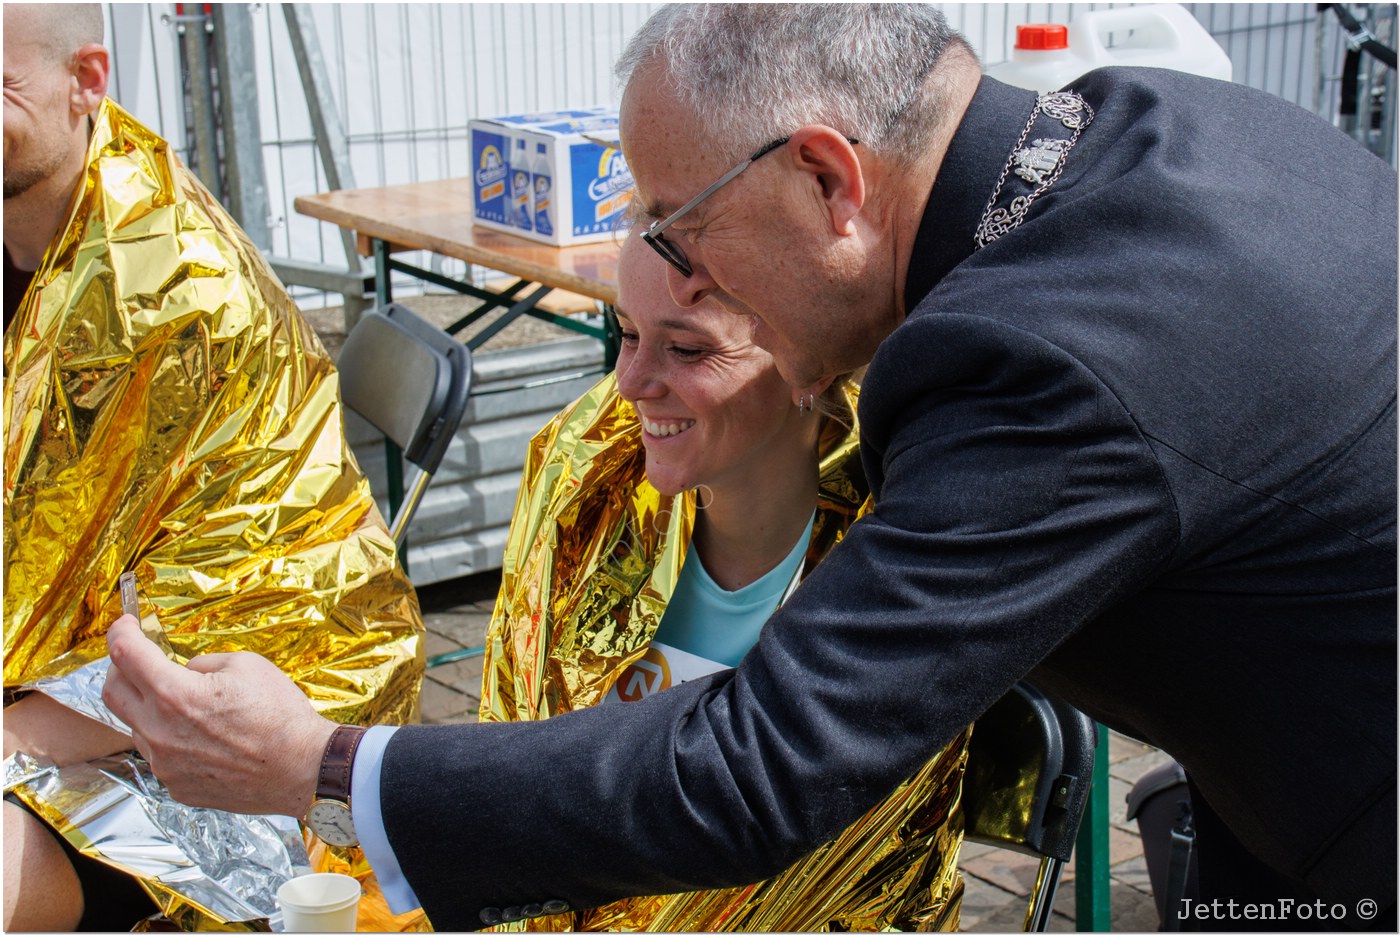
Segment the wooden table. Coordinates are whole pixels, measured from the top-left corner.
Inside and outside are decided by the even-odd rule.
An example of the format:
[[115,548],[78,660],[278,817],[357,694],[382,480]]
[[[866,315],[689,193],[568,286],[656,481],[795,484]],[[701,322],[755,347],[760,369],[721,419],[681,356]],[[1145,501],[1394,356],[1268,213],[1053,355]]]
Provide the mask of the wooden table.
[[[609,314],[598,325],[537,307],[541,299],[558,288],[611,305],[616,303],[618,243],[611,241],[592,245],[558,248],[474,225],[472,181],[469,177],[384,187],[336,191],[298,197],[293,204],[298,212],[355,232],[360,254],[375,259],[376,301],[383,306],[391,301],[390,273],[396,271],[481,300],[484,305],[445,329],[454,334],[498,308],[506,308],[506,313],[467,342],[474,349],[524,313],[603,340],[607,367],[614,363],[618,338]],[[497,293],[395,260],[392,253],[422,250],[514,275],[518,280]]]
[[[455,335],[500,308],[505,312],[464,343],[473,351],[524,314],[601,340],[604,352],[603,372],[613,369],[621,338],[609,307],[616,303],[619,243],[613,241],[576,247],[558,248],[474,225],[472,179],[464,178],[385,187],[336,191],[298,197],[293,204],[298,212],[328,222],[355,233],[359,253],[374,258],[376,302],[383,307],[392,301],[390,275],[396,271],[482,301],[480,306],[443,330]],[[517,281],[498,291],[489,290],[393,259],[392,253],[422,250],[514,275]],[[539,302],[556,289],[601,302],[605,307],[592,321],[539,307]],[[396,515],[401,505],[403,480],[401,452],[386,438],[389,517]],[[429,659],[429,666],[453,660],[447,657],[479,654],[481,648]]]

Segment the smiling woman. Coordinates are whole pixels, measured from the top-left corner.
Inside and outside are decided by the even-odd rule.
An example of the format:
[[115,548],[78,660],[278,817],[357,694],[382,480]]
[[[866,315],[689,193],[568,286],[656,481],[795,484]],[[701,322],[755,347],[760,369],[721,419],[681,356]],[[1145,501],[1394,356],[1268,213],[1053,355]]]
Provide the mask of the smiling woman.
[[[620,285],[618,318],[623,340],[617,363],[617,391],[634,407],[641,422],[647,480],[663,494],[677,494],[704,484],[714,496],[696,531],[705,568],[732,588],[747,584],[769,569],[792,547],[810,515],[817,484],[815,461],[819,423],[796,406],[803,394],[788,387],[773,366],[771,357],[751,342],[749,320],[710,302],[683,312],[670,302],[658,263],[643,255],[634,236],[624,248],[625,262],[647,269],[652,275],[625,277]],[[833,383],[827,378],[811,390],[818,393]],[[758,490],[770,494],[757,503],[751,501]]]
[[[616,372],[559,415],[532,443],[506,553],[502,586],[488,638],[481,711],[482,721],[535,720],[598,703],[630,702],[740,664],[771,613],[843,536],[867,505],[854,424],[855,383],[841,378],[796,391],[782,381],[769,354],[751,342],[751,320],[709,300],[684,311],[669,299],[662,262],[634,234],[623,246],[618,317],[624,341]],[[963,735],[832,842],[770,880],[749,887],[627,900],[579,913],[500,921],[520,930],[878,930],[892,925],[955,930],[961,882],[955,866],[962,826],[957,804],[966,740]],[[819,394],[829,415],[815,415],[812,399]]]

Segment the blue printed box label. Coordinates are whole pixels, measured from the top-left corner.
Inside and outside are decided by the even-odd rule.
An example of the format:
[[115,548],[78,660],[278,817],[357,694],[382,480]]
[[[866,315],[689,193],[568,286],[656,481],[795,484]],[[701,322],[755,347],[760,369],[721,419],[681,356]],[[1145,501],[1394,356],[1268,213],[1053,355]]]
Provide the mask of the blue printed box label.
[[633,179],[619,148],[588,142],[570,146],[570,162],[573,181],[572,202],[572,234],[576,236],[612,230],[631,202]]
[[548,236],[553,234],[553,224],[552,219],[554,212],[552,204],[552,176],[537,172],[533,177],[534,193],[534,213],[535,229],[537,233]]
[[571,135],[581,133],[592,133],[615,130],[619,127],[620,119],[617,115],[592,115],[572,119],[562,122],[537,127],[538,131],[561,135]]
[[472,131],[472,163],[474,167],[475,216],[480,219],[503,223],[507,223],[509,201],[507,193],[507,176],[509,169],[507,161],[507,140],[504,135],[478,129]]
[[581,110],[563,110],[557,111],[500,117],[495,119],[500,122],[522,127],[532,127],[556,122],[590,118],[596,115],[593,111]]

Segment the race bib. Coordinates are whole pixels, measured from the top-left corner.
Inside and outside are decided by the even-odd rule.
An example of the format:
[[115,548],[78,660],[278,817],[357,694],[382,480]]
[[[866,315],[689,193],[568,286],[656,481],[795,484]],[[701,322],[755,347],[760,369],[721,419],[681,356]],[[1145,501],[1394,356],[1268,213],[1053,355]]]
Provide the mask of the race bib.
[[604,698],[604,703],[617,702],[634,702],[672,686],[728,668],[719,663],[658,642],[652,642],[644,657],[636,661],[625,670]]

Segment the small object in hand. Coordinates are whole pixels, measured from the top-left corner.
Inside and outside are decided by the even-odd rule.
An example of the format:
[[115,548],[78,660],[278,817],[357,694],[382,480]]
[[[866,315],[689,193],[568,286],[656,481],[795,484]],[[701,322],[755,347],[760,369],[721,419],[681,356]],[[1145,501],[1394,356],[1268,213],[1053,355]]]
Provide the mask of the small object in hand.
[[139,621],[141,617],[138,586],[135,574],[131,570],[122,573],[119,579],[119,586],[123,613],[134,617]]
[[180,661],[177,656],[157,618],[152,614],[149,619],[143,616],[140,607],[140,590],[135,573],[127,570],[119,576],[119,587],[123,614],[130,615],[137,619],[143,632],[150,639],[163,649],[168,658]]

